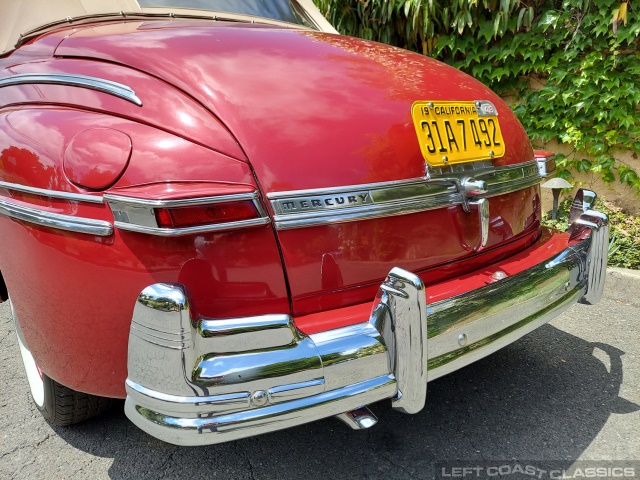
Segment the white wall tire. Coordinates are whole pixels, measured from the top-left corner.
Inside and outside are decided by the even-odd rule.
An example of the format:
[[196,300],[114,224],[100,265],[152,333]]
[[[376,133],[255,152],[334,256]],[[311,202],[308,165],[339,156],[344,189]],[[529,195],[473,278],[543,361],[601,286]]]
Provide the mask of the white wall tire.
[[32,397],[36,407],[47,421],[58,426],[65,426],[77,423],[100,414],[109,409],[114,403],[113,399],[96,396],[73,390],[55,381],[42,372],[25,342],[13,306],[9,298],[11,312],[16,332],[17,339]]
[[32,397],[37,406],[42,408],[44,405],[44,385],[41,372],[39,370],[36,363],[28,349],[25,347],[20,338],[18,338],[19,346]]

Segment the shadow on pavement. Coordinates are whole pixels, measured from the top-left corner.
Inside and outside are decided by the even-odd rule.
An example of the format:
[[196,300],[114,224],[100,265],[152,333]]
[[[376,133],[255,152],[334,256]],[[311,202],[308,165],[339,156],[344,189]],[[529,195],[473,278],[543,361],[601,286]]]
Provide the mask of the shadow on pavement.
[[335,419],[329,419],[274,433],[229,443],[204,447],[177,447],[163,443],[147,435],[131,424],[120,410],[105,417],[70,428],[56,428],[57,434],[74,447],[98,456],[115,459],[108,473],[113,478],[301,478],[305,480],[332,478],[433,478],[435,463],[456,460],[537,460],[540,466],[546,461],[558,461],[565,468],[571,465],[595,438],[612,413],[623,414],[638,411],[640,407],[618,396],[623,377],[621,351],[609,345],[587,342],[547,324],[516,343],[473,365],[430,383],[425,410],[416,415],[403,415],[392,410],[388,401],[375,404],[372,408],[379,418],[379,424],[367,431],[352,431]]

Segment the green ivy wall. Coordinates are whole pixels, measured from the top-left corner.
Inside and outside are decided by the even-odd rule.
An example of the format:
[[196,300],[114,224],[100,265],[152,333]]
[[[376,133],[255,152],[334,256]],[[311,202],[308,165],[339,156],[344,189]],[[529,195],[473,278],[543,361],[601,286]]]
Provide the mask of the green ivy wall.
[[632,203],[640,210],[640,160],[640,56],[639,47],[640,22],[636,11],[640,6],[619,0],[563,1],[529,0],[525,1],[503,0],[315,0],[319,8],[341,33],[395,45],[438,58],[474,76],[508,99],[536,145],[541,146],[551,143],[559,155],[562,176],[574,182],[592,182],[597,179],[609,184],[612,190],[631,192]]

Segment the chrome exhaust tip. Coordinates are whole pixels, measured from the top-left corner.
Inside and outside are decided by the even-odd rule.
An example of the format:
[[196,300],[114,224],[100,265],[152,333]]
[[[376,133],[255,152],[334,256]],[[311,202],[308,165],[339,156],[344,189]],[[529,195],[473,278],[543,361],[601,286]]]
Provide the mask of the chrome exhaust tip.
[[368,407],[364,406],[335,416],[354,430],[360,430],[369,428],[375,425],[378,421],[377,417],[372,413]]

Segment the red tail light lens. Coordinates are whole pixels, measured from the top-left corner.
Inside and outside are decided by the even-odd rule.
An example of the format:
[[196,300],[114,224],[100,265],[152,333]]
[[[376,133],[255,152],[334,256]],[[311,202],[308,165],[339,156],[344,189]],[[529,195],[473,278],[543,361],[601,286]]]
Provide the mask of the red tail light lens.
[[181,228],[205,225],[225,223],[259,218],[260,216],[252,200],[213,204],[171,208],[156,208],[155,212],[157,223],[160,228]]

